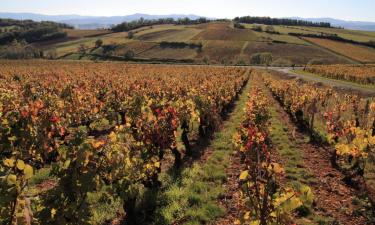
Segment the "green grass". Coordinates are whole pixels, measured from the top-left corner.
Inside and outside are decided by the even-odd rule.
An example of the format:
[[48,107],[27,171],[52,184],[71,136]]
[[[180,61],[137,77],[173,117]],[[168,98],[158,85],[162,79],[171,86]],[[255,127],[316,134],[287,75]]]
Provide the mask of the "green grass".
[[155,224],[171,224],[179,220],[185,224],[205,224],[211,222],[217,218],[225,215],[225,210],[218,205],[218,199],[220,195],[224,194],[226,190],[221,186],[225,181],[227,176],[225,170],[230,165],[229,157],[233,152],[232,137],[241,121],[244,113],[243,111],[247,98],[247,94],[251,85],[248,84],[240,97],[234,110],[230,116],[229,120],[225,121],[222,130],[216,134],[209,147],[213,150],[212,154],[207,161],[203,163],[195,162],[192,167],[183,169],[180,176],[176,177],[168,174],[163,178],[164,182],[168,184],[166,189],[160,198],[161,207],[156,211]]
[[31,186],[34,186],[40,184],[45,181],[49,179],[51,179],[50,176],[50,174],[51,168],[47,167],[48,168],[43,168],[37,171],[34,176],[33,176],[29,182],[30,187]]
[[[271,126],[270,133],[272,142],[277,146],[277,150],[281,157],[285,159],[285,163],[284,167],[286,172],[286,176],[291,185],[296,186],[303,184],[310,185],[316,182],[315,178],[305,169],[303,167],[303,163],[302,152],[296,147],[294,142],[289,138],[288,131],[288,127],[284,124],[282,122],[279,115],[274,107],[271,107]],[[303,142],[309,142],[309,138],[307,136]]]
[[119,198],[115,198],[107,192],[105,186],[102,190],[88,194],[87,201],[87,202],[90,206],[90,212],[91,214],[90,219],[90,223],[93,224],[103,224],[107,223],[112,220],[118,215],[124,215],[122,204],[121,200]]

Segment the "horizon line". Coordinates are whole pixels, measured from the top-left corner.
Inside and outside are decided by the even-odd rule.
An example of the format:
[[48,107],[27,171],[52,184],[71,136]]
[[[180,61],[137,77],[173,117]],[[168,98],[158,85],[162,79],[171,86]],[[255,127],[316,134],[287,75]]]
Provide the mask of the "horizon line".
[[[224,19],[232,19],[236,17],[231,18],[225,17],[211,17],[200,15],[198,15],[193,13],[183,14],[185,13],[177,14],[179,13],[163,14],[155,14],[143,13],[139,12],[135,13],[120,15],[88,15],[72,13],[72,14],[66,13],[68,14],[49,14],[33,12],[8,12],[0,11],[0,13],[22,14],[30,14],[46,16],[71,16],[92,17],[120,17],[129,16],[133,15],[140,14],[155,16],[161,16],[178,15],[191,16],[195,16],[207,18]],[[341,20],[347,22],[366,22],[375,23],[375,21],[363,20],[351,20],[338,18],[328,17],[308,17],[292,16],[274,17],[267,15],[269,16],[255,16],[255,15],[252,17],[260,17],[281,18],[289,18],[310,19],[328,19]],[[238,17],[249,16],[253,16],[251,15],[239,15]]]

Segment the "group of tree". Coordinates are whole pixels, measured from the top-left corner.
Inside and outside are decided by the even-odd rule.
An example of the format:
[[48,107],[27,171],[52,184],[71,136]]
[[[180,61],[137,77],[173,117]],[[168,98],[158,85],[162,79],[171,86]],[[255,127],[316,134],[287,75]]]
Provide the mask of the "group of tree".
[[245,26],[242,24],[238,22],[234,22],[234,26],[233,24],[234,28],[241,29],[245,29]]
[[300,26],[323,27],[331,27],[331,23],[321,22],[314,22],[302,20],[293,19],[281,18],[260,17],[258,17],[246,16],[244,17],[238,17],[234,18],[234,22],[243,23],[255,24],[276,25]]
[[265,32],[271,34],[280,34],[280,32],[276,31],[274,27],[271,25],[265,26],[265,28],[263,28],[263,27],[259,25],[255,25],[255,26],[251,28],[253,30],[259,32]]
[[337,34],[327,33],[322,33],[324,32],[317,34],[296,33],[288,33],[288,35],[299,37],[307,37],[316,38],[325,39],[342,42],[346,43],[353,44],[361,45],[373,48],[375,48],[375,42],[371,40],[372,41],[365,42],[361,42],[350,39],[345,39],[347,38],[342,37]]
[[0,49],[0,58],[13,59],[24,59],[39,58],[43,58],[44,56],[43,51],[40,50],[34,47],[29,45],[24,41],[22,41],[18,42],[17,40],[13,40],[10,44]]
[[189,25],[205,23],[209,22],[209,20],[208,19],[203,17],[198,19],[194,20],[191,19],[186,17],[187,18],[181,18],[176,20],[172,18],[164,18],[152,20],[141,18],[139,20],[135,20],[130,22],[124,22],[113,27],[112,28],[113,32],[118,32],[129,31],[143,27],[157,25],[167,24],[184,25]]
[[164,41],[160,42],[160,47],[163,48],[185,48],[198,49],[202,49],[203,46],[202,43],[195,43],[177,42],[171,42]]
[[273,60],[273,57],[271,53],[267,52],[262,52],[264,53],[256,53],[251,55],[250,58],[250,63],[254,65],[263,65],[270,66]]
[[1,30],[8,31],[0,33],[0,45],[4,45],[9,44],[16,40],[19,42],[24,41],[30,43],[41,41],[51,40],[65,37],[68,35],[62,29],[68,28],[72,28],[71,26],[64,24],[45,21],[41,22],[35,22],[31,20],[24,20],[0,19],[0,28],[4,28]]

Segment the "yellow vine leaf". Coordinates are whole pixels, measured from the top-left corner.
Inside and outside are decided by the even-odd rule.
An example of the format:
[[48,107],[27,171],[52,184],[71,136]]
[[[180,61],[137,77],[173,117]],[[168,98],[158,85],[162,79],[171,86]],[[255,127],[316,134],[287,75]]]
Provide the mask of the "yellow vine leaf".
[[23,171],[25,167],[25,164],[23,160],[17,160],[17,162],[16,166],[18,170]]
[[26,164],[23,171],[25,176],[25,179],[30,179],[33,175],[33,169],[30,165]]
[[7,176],[6,180],[8,185],[10,186],[15,185],[17,180],[17,176],[13,174],[11,174]]
[[239,178],[240,180],[244,180],[247,179],[248,175],[248,171],[246,170],[244,171],[242,171]]
[[58,211],[54,208],[52,208],[51,211],[51,218],[54,218],[57,212]]
[[3,162],[4,166],[9,167],[14,167],[15,163],[15,159],[11,158],[9,159],[7,159],[3,160]]

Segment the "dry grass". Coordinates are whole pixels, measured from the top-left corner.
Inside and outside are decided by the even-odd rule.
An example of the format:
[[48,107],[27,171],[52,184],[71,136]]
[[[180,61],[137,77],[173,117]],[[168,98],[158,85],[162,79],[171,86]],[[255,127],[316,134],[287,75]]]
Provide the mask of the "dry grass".
[[187,28],[185,29],[175,29],[157,30],[154,32],[149,31],[145,33],[138,35],[137,34],[137,39],[145,41],[153,41],[157,42],[166,41],[185,42],[190,40],[196,35],[202,31],[198,29]]
[[196,49],[184,48],[178,49],[180,48],[162,48],[158,46],[156,46],[136,56],[139,57],[144,58],[165,59],[192,59],[197,55],[197,51]]
[[111,31],[107,30],[89,30],[71,29],[65,29],[63,30],[67,33],[68,37],[75,38],[80,38],[96,36],[111,33]]
[[360,42],[364,42],[375,41],[375,32],[369,31],[361,31],[344,29],[332,28],[309,27],[308,27],[303,27],[303,29],[308,30],[312,32],[322,33],[335,34],[345,39],[352,40]]
[[213,23],[208,23],[196,25],[194,25],[195,28],[202,29],[225,29],[230,28],[230,23],[228,22],[211,22]]
[[141,54],[146,51],[157,46],[157,44],[152,42],[133,41],[120,46],[116,49],[116,54],[121,55],[123,55],[129,50],[133,51],[136,55]]
[[237,41],[222,41],[218,40],[220,41],[206,41],[204,44],[203,51],[196,57],[199,58],[203,59],[205,58],[209,59],[211,63],[222,63],[222,62],[234,64],[240,57],[242,48],[244,46],[245,42]]
[[346,43],[339,42],[326,39],[312,38],[303,38],[306,40],[323,47],[338,53],[346,56],[352,59],[363,62],[375,62],[375,51],[369,48],[362,46]]
[[232,41],[256,41],[257,37],[254,31],[247,29],[240,29],[224,28],[222,29],[207,29],[203,31],[197,35],[192,39],[197,40],[213,40]]
[[291,44],[266,43],[261,42],[251,42],[247,47],[244,52],[247,55],[251,55],[255,53],[268,52],[272,53],[274,59],[282,58],[284,59],[288,59],[294,63],[298,65],[303,65],[310,61],[312,58],[321,59],[324,63],[331,64],[335,63],[338,64],[342,63],[343,64],[348,63],[348,61],[329,52],[318,48],[314,46],[299,45]]

